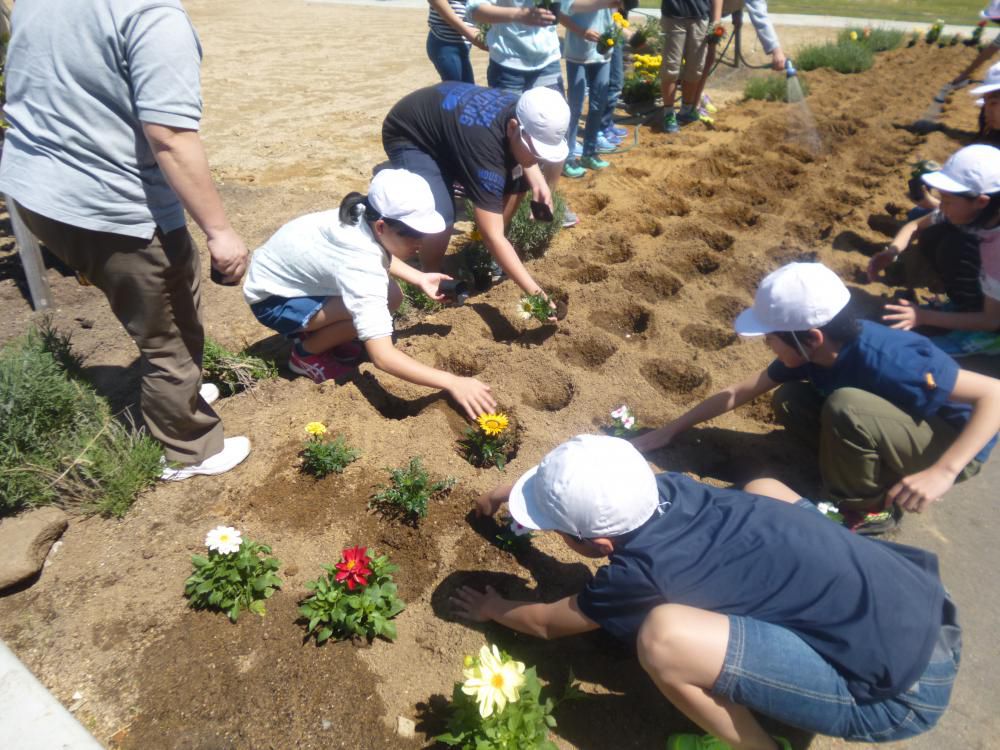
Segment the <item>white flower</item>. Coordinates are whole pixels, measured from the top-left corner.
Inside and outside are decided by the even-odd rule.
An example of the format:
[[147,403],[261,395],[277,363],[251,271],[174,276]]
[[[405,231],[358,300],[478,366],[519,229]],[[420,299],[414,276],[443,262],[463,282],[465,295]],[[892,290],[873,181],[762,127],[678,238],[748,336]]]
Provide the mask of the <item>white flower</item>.
[[512,520],[510,524],[510,528],[515,535],[520,536],[530,535],[532,530],[524,526],[515,520]]
[[224,526],[218,526],[210,531],[206,536],[205,543],[209,549],[218,551],[221,554],[231,554],[239,551],[242,543],[241,532],[232,527]]
[[816,505],[818,510],[825,515],[839,514],[839,508],[832,503],[828,502],[820,502]]
[[622,425],[624,429],[629,430],[633,429],[635,423],[635,419],[632,415],[625,417],[622,421]]
[[462,688],[463,694],[476,696],[481,717],[486,718],[493,714],[495,705],[498,714],[503,711],[508,702],[513,703],[519,700],[518,690],[524,683],[524,675],[525,666],[522,662],[512,661],[503,662],[497,646],[493,645],[491,649],[485,645],[480,649],[479,664],[475,667],[463,670],[463,675],[466,679]]
[[622,419],[627,412],[627,405],[623,405],[611,412],[610,416],[614,419]]

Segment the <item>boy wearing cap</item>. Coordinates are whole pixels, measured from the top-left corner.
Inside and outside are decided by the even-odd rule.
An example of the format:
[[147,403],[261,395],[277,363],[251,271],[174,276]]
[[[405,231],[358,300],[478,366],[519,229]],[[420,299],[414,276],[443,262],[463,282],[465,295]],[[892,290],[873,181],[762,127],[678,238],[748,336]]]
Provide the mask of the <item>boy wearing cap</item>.
[[655,476],[637,450],[623,439],[583,434],[557,447],[513,485],[498,488],[477,501],[479,511],[492,516],[506,499],[513,519],[529,529],[557,531],[571,549],[590,558],[610,557],[581,593],[549,604],[505,600],[492,590],[458,589],[452,601],[458,615],[478,622],[494,621],[521,632],[548,639],[602,628],[626,642],[636,643],[640,662],[665,697],[712,736],[673,735],[667,750],[791,750],[788,741],[766,734],[751,710],[809,731],[873,743],[903,739],[931,729],[947,706],[959,662],[961,639],[955,609],[938,578],[936,557],[926,551],[863,539],[834,524],[780,482],[760,479],[743,491],[711,487],[674,472]]
[[881,533],[895,526],[903,510],[921,513],[929,503],[940,500],[952,485],[977,473],[993,447],[1000,424],[1000,381],[959,368],[956,362],[921,335],[855,319],[849,307],[850,293],[834,272],[819,263],[790,263],[767,276],[760,284],[753,307],[736,318],[736,333],[748,337],[762,336],[777,357],[768,368],[713,395],[667,425],[634,440],[637,449],[647,452],[664,446],[688,428],[721,415],[777,387],[773,400],[776,419],[806,444],[818,448],[820,473],[826,490],[847,511],[850,524],[861,533]]
[[560,163],[567,157],[566,133],[569,123],[569,109],[561,94],[547,88],[532,89],[519,96],[500,90],[456,82],[445,82],[410,93],[393,107],[384,121],[382,134],[383,146],[394,167],[411,170],[425,178],[431,187],[437,212],[445,218],[445,230],[427,236],[419,253],[423,269],[437,272],[447,249],[455,216],[451,187],[457,182],[474,205],[474,218],[487,248],[507,275],[528,294],[541,291],[504,234],[524,194],[530,189],[533,199],[553,208],[552,195],[539,166],[539,160]]

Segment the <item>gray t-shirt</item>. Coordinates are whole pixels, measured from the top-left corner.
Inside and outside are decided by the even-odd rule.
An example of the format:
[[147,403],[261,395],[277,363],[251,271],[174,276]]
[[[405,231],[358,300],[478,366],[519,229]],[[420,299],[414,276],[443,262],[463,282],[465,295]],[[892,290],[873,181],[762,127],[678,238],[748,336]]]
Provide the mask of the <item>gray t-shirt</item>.
[[15,3],[6,71],[7,99],[5,114],[9,124],[0,165],[0,190],[38,214],[84,229],[150,238],[157,226],[167,232],[185,225],[183,208],[160,170],[142,130],[142,122],[197,131],[202,109],[200,86],[201,47],[194,28],[178,0],[33,0]]

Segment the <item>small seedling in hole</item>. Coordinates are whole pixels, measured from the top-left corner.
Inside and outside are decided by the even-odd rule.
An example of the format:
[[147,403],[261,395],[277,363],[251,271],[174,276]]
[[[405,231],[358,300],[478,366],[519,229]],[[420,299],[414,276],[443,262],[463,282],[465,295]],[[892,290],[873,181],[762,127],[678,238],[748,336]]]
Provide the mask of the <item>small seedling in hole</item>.
[[510,516],[506,514],[500,520],[499,532],[494,537],[499,548],[516,555],[526,550],[530,545],[533,535],[531,531],[517,522]]

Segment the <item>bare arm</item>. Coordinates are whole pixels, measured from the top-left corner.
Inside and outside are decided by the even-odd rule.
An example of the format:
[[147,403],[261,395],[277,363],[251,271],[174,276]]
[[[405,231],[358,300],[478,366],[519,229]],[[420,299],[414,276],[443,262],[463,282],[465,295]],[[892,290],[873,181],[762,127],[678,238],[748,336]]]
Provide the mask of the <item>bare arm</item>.
[[953,330],[980,331],[1000,331],[1000,301],[984,295],[983,309],[978,312],[949,312],[924,308],[918,306],[908,300],[902,300],[897,304],[885,304],[887,313],[881,317],[890,327],[906,330],[921,326],[932,326]]
[[428,0],[429,4],[438,14],[441,18],[459,34],[475,44],[476,41],[476,29],[470,27],[458,15],[450,5],[447,0]]
[[390,336],[365,341],[366,349],[373,363],[377,368],[397,377],[419,385],[446,390],[464,410],[471,420],[480,414],[492,411],[496,408],[496,403],[488,386],[473,378],[457,376],[428,366],[421,363],[395,348]]
[[983,64],[989,60],[997,51],[998,47],[993,44],[989,44],[984,47],[970,64],[964,69],[951,81],[952,85],[957,85],[968,80],[971,75]]
[[212,178],[202,142],[197,131],[143,122],[144,133],[152,149],[154,156],[168,183],[177,195],[183,206],[206,235],[213,266],[232,282],[238,281],[246,270],[248,251],[243,241],[229,223]]
[[457,615],[478,622],[494,621],[516,631],[544,639],[550,639],[573,635],[598,629],[599,625],[584,615],[578,607],[577,596],[568,597],[552,603],[530,603],[510,601],[501,597],[489,586],[483,594],[469,587],[461,587],[451,599]]
[[723,0],[712,0],[711,7],[711,14],[710,23],[713,25],[719,22],[722,16]]
[[1000,430],[1000,380],[962,369],[951,394],[952,400],[973,405],[970,419],[951,445],[932,466],[925,470],[905,477],[888,491],[886,498],[887,504],[896,503],[906,510],[920,513],[932,502],[938,501],[952,486],[957,477],[965,467],[977,454]]
[[476,23],[487,23],[491,24],[514,23],[537,26],[548,26],[555,22],[556,18],[550,11],[536,7],[502,7],[489,3],[483,3],[471,11],[470,16]]
[[528,271],[505,235],[503,215],[491,212],[476,207],[474,212],[476,224],[480,231],[485,245],[504,271],[520,288],[530,295],[541,289]]
[[637,449],[644,452],[656,449],[666,445],[682,432],[697,424],[713,419],[746,403],[760,395],[776,387],[777,383],[770,378],[764,370],[711,396],[660,429],[637,438],[631,442]]
[[909,245],[915,235],[930,226],[932,222],[932,213],[910,222],[901,227],[886,249],[876,254],[870,259],[867,270],[869,281],[876,281],[880,273],[894,261]]

